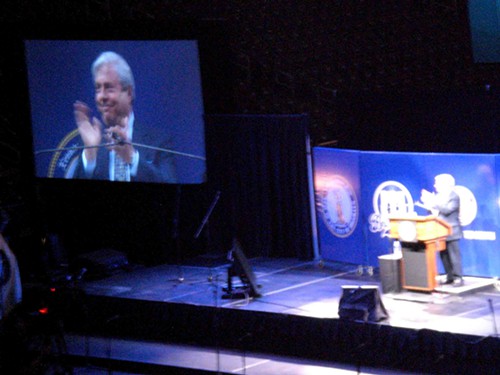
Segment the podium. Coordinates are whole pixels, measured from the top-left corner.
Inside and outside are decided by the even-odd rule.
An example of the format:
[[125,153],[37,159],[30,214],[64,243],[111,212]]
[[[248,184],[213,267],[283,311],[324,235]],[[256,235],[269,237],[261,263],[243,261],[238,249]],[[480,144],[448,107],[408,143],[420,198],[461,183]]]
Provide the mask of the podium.
[[390,217],[390,237],[400,242],[402,247],[402,288],[407,289],[421,291],[431,291],[435,289],[436,285],[437,266],[436,261],[436,253],[446,249],[446,238],[450,235],[452,230],[450,225],[443,220],[431,215],[432,216],[398,217]]

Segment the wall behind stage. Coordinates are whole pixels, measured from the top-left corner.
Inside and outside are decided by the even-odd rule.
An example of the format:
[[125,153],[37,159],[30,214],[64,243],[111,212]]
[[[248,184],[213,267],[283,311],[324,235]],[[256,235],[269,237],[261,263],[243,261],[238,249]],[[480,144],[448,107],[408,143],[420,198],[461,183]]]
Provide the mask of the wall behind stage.
[[[500,275],[500,258],[498,234],[500,230],[500,187],[498,183],[500,179],[499,156],[487,154],[447,154],[425,153],[373,152],[320,148],[313,148],[314,177],[320,253],[323,259],[361,265],[378,266],[378,256],[392,253],[392,242],[389,236],[389,215],[414,215],[425,216],[429,213],[421,207],[420,197],[422,188],[433,192],[434,177],[444,172],[455,176],[457,190],[461,199],[461,219],[465,236],[460,243],[463,259],[464,275],[492,277]],[[438,261],[440,272],[442,267]]]

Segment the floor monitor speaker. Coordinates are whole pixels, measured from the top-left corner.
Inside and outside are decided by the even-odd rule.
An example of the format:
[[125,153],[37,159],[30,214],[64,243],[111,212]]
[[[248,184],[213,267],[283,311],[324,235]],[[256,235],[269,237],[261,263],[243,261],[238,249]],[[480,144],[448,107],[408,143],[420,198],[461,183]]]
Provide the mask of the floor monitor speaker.
[[[232,263],[227,272],[227,288],[223,288],[226,293],[221,298],[228,299],[236,299],[248,297],[260,297],[259,288],[261,286],[257,285],[256,278],[243,251],[241,244],[238,240],[234,240],[232,249],[229,252],[228,257]],[[233,277],[238,277],[243,285],[235,287],[233,284]]]
[[339,304],[339,316],[341,319],[377,322],[388,318],[388,314],[382,302],[379,292],[378,286],[342,286],[342,293]]

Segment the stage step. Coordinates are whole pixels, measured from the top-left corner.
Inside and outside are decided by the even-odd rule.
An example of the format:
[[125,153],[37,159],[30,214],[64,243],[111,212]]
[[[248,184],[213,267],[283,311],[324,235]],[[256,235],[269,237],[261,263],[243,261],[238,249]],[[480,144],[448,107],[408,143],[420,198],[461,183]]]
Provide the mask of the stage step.
[[301,374],[305,371],[309,373],[327,375],[346,374],[382,374],[386,375],[409,374],[409,372],[396,371],[321,361],[308,360],[265,354],[259,354],[193,346],[107,338],[103,337],[87,337],[68,334],[65,338],[67,345],[67,351],[66,360],[83,374],[85,370],[91,371],[95,375],[99,369],[104,370],[112,370],[115,375],[117,370],[122,374],[180,374],[184,375],[223,374]]

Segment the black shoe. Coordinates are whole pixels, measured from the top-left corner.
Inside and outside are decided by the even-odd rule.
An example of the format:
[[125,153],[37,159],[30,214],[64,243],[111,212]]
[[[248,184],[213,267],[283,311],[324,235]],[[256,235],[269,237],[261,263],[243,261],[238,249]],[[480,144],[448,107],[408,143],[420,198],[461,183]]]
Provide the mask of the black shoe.
[[440,280],[439,284],[442,285],[448,285],[454,283],[454,280],[452,279],[443,279],[445,280]]

